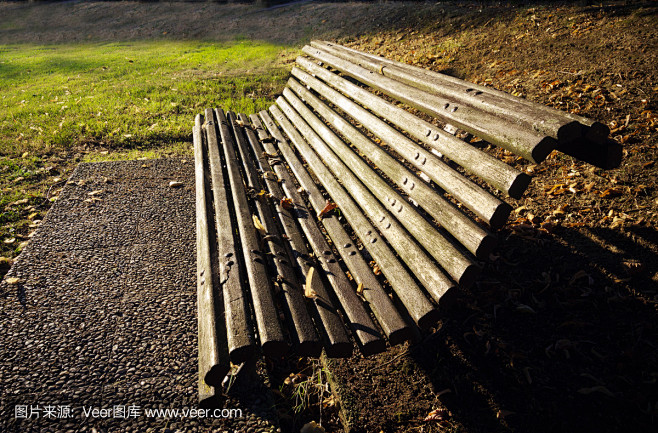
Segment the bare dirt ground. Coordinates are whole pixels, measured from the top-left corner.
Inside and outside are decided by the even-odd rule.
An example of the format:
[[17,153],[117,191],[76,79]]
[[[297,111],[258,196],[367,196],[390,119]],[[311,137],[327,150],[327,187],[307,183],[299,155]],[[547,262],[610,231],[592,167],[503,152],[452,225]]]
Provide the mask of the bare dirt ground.
[[[459,305],[445,314],[443,324],[420,345],[396,349],[381,357],[335,362],[333,368],[343,388],[343,406],[353,419],[354,431],[655,431],[658,402],[656,382],[656,302],[658,298],[658,256],[656,171],[655,166],[657,139],[656,118],[657,64],[655,8],[620,4],[589,7],[538,5],[517,9],[508,7],[471,8],[463,14],[450,10],[425,27],[378,32],[372,35],[338,40],[360,49],[448,73],[470,81],[491,86],[554,107],[603,121],[611,127],[613,137],[624,145],[624,161],[619,169],[604,171],[556,153],[538,167],[520,162],[518,166],[535,176],[527,197],[516,202],[512,220],[499,234],[503,241],[500,251],[492,256],[477,287],[463,293]],[[438,408],[443,421],[423,422],[427,413]]]
[[[655,2],[605,2],[586,7],[544,2],[526,5],[467,3],[414,4],[310,3],[261,12],[249,6],[202,3],[145,4],[124,2],[29,6],[1,3],[0,14],[10,18],[0,25],[0,42],[56,43],[62,41],[155,38],[192,38],[226,40],[238,37],[274,41],[299,47],[312,38],[328,39],[491,86],[559,109],[571,111],[609,124],[614,139],[624,144],[624,159],[620,168],[605,171],[556,153],[537,167],[517,160],[516,164],[535,177],[525,198],[513,203],[515,210],[509,224],[499,233],[501,246],[486,265],[479,283],[472,290],[463,292],[457,305],[444,313],[444,319],[435,332],[422,336],[423,344],[393,348],[383,355],[331,362],[330,368],[341,402],[317,401],[304,412],[304,419],[319,419],[330,431],[339,430],[338,410],[356,432],[625,431],[655,431],[658,417],[658,338],[656,306],[658,299],[658,193],[656,184],[658,135],[657,8]],[[296,374],[314,366],[296,360],[282,370]],[[429,411],[439,409],[442,420],[423,422]]]

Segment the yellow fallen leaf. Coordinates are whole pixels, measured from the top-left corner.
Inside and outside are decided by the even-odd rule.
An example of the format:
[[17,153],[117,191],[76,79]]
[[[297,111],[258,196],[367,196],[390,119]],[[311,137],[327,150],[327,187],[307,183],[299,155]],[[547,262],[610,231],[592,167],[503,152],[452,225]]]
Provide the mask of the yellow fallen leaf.
[[256,215],[252,215],[253,222],[255,227],[262,236],[266,236],[267,232],[265,228]]
[[14,202],[9,205],[10,206],[14,206],[18,205],[27,204],[29,200],[27,198],[25,199],[21,199]]
[[514,414],[515,414],[515,412],[506,410],[499,410],[496,415],[497,419],[503,419],[508,416]]
[[641,273],[644,271],[645,267],[643,263],[637,260],[628,260],[621,263],[625,267],[629,274],[633,275]]
[[314,299],[318,297],[319,296],[316,291],[312,288],[315,268],[311,267],[308,272],[306,278],[304,294],[306,298]]
[[359,283],[356,290],[357,294],[362,295],[363,293],[363,283]]
[[546,192],[547,195],[559,195],[565,192],[567,189],[566,190],[567,185],[565,184],[560,184],[552,186],[550,189],[549,188]]
[[325,409],[327,407],[331,407],[335,406],[336,402],[335,396],[332,393],[332,395],[326,398],[322,401],[322,405]]
[[609,198],[616,197],[622,194],[622,190],[619,188],[608,188],[600,193],[600,197],[603,198]]

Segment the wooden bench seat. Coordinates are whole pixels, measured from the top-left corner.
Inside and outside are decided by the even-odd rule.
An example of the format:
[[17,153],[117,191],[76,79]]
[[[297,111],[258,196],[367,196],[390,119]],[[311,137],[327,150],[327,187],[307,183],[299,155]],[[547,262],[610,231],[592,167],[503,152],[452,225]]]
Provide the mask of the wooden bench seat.
[[[617,154],[604,125],[456,79],[317,40],[302,50],[307,56],[298,58],[287,87],[271,108],[249,116],[209,108],[195,118],[194,137],[196,167],[200,398],[211,396],[229,370],[229,362],[240,364],[262,354],[276,359],[292,349],[300,355],[318,357],[323,349],[329,357],[347,357],[353,353],[353,341],[365,355],[381,352],[387,347],[413,338],[418,328],[426,329],[438,323],[441,308],[450,305],[459,289],[474,284],[482,263],[496,246],[495,230],[504,225],[512,209],[504,197],[520,198],[530,183],[530,176],[446,131],[457,128],[537,164],[556,148],[572,149],[578,143],[597,144],[605,164],[614,166]],[[405,105],[437,118],[443,125],[415,115]]]

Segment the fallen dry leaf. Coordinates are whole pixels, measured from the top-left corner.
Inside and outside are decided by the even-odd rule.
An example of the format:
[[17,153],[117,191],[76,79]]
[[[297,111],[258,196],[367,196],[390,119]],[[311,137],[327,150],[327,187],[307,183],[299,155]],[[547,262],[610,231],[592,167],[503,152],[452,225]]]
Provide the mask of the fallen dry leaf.
[[268,242],[273,241],[278,243],[279,238],[277,236],[273,235],[266,235],[261,238],[261,242],[260,243],[262,248],[266,242]]
[[532,308],[530,306],[523,304],[521,304],[516,307],[516,311],[528,314],[536,314],[536,311]]
[[12,277],[10,277],[5,279],[5,282],[10,285],[16,285],[20,283],[21,282],[20,278]]
[[281,199],[280,202],[281,207],[287,210],[290,210],[294,208],[293,200],[290,198],[285,197]]
[[511,415],[515,414],[515,412],[506,410],[498,410],[497,415],[496,414],[497,419],[503,419],[508,416]]
[[300,433],[324,433],[326,432],[324,428],[320,425],[314,421],[310,421],[312,422],[307,423],[301,428]]
[[318,214],[318,219],[321,219],[327,215],[328,213],[337,208],[336,204],[328,200],[327,199],[325,206]]
[[622,194],[623,192],[620,188],[616,187],[612,188],[609,188],[601,192],[600,195],[601,198],[611,198],[616,197]]
[[436,397],[439,397],[445,394],[451,393],[452,392],[451,389],[447,388],[435,394]]
[[311,267],[308,272],[306,278],[304,293],[305,297],[312,299],[315,299],[319,297],[319,296],[316,291],[312,288],[313,284],[313,280],[315,272],[315,268]]
[[265,228],[260,221],[257,215],[252,215],[253,222],[255,227],[262,236],[266,236],[267,232]]
[[555,223],[550,221],[546,221],[540,224],[540,228],[548,233],[552,233],[558,226],[559,225]]
[[335,406],[336,402],[335,396],[332,393],[332,395],[326,398],[322,401],[322,405],[324,408],[331,407]]
[[263,173],[262,177],[267,180],[279,181],[279,179],[277,175],[273,172],[269,171],[267,171]]
[[634,275],[640,274],[645,268],[643,263],[637,260],[630,260],[622,262],[623,265],[626,269],[629,274]]
[[363,283],[359,283],[357,287],[356,291],[358,295],[362,295],[363,293]]
[[580,279],[589,276],[589,274],[583,270],[578,270],[580,271],[576,272],[570,280],[569,285],[572,285]]
[[614,216],[616,217],[613,217],[613,221],[611,225],[610,224],[610,228],[616,228],[624,225],[625,221],[625,218],[618,217]]
[[451,414],[450,413],[447,409],[435,409],[429,413],[423,421],[425,422],[432,421],[443,421],[449,418]]
[[183,186],[183,183],[179,181],[172,181],[169,183],[169,187],[174,188],[178,188]]
[[550,186],[546,192],[547,195],[558,195],[562,194],[567,191],[567,185],[565,184],[558,184],[551,187]]
[[25,198],[27,199],[21,199],[11,203],[9,206],[14,206],[18,205],[27,204],[29,200],[29,199]]

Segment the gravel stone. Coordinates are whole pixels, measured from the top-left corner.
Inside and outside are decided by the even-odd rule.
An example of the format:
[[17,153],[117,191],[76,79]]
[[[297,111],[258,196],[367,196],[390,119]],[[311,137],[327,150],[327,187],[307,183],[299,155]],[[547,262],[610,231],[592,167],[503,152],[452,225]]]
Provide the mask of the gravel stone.
[[[258,380],[230,393],[224,407],[242,410],[242,418],[147,418],[144,409],[174,409],[197,408],[197,346],[194,164],[191,160],[164,159],[156,160],[80,164],[32,239],[15,262],[6,277],[18,279],[18,284],[0,283],[0,432],[83,431],[254,431],[259,424],[274,428],[279,427],[275,412],[262,409],[275,406],[267,386],[264,366],[259,362]],[[83,407],[109,410],[130,405],[138,407],[141,417],[84,417]],[[44,406],[70,407],[72,417],[50,418],[44,416]],[[40,418],[15,418],[16,406],[36,408],[40,409]],[[171,181],[181,181],[180,187],[169,188]]]

